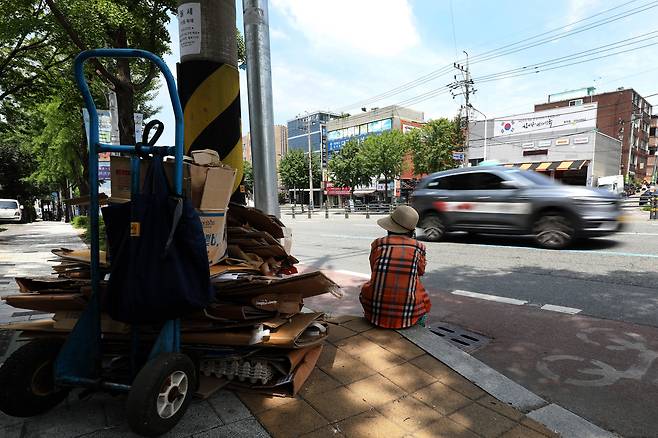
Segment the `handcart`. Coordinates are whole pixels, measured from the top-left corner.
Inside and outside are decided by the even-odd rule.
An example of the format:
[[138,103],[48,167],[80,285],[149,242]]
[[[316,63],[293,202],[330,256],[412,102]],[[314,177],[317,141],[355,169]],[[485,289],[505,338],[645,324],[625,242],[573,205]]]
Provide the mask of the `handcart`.
[[174,188],[178,197],[183,195],[183,114],[173,76],[162,59],[147,51],[128,49],[98,49],[81,52],[75,60],[75,77],[89,114],[89,179],[90,201],[89,211],[91,244],[90,262],[92,291],[88,304],[68,337],[37,337],[17,350],[3,365],[4,387],[0,388],[12,400],[9,414],[17,416],[34,416],[49,410],[65,399],[70,389],[76,387],[114,392],[127,392],[127,420],[133,430],[142,435],[153,436],[162,434],[174,427],[186,411],[197,385],[199,364],[193,353],[182,354],[180,343],[180,320],[170,320],[163,323],[160,329],[146,334],[141,327],[133,326],[130,335],[118,340],[102,335],[101,320],[99,222],[98,153],[115,152],[131,154],[131,193],[138,193],[140,162],[138,155],[155,151],[154,141],[136,145],[115,145],[100,143],[99,137],[98,113],[84,75],[84,62],[91,58],[140,58],[155,63],[165,78],[175,117],[175,146],[167,147],[167,154],[174,156]]

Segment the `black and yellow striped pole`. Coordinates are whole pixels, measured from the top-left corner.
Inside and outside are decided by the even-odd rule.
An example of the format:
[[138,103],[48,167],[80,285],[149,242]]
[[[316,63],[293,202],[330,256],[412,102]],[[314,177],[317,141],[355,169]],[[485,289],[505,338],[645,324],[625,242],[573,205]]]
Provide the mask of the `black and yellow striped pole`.
[[237,170],[232,201],[244,204],[245,198],[243,179],[243,160],[242,147],[239,74],[238,67],[235,0],[197,0],[193,2],[178,1],[180,62],[177,67],[177,83],[184,114],[184,142],[186,154],[193,150],[212,149],[217,151],[223,163],[229,165]]

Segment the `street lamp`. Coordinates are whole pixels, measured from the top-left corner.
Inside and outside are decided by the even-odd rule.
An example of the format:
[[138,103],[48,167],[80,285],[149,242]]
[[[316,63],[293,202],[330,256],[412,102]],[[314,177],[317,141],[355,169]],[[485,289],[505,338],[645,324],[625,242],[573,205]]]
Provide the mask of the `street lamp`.
[[488,119],[486,115],[471,105],[473,104],[469,104],[470,108],[484,117],[484,129],[483,150],[483,161],[487,161],[487,129]]

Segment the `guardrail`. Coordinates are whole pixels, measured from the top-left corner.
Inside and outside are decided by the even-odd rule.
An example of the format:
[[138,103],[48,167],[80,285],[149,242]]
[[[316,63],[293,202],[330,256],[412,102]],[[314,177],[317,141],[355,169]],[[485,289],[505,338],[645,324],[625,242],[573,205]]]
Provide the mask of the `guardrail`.
[[312,212],[309,212],[308,205],[298,204],[299,205],[282,206],[280,210],[282,215],[292,216],[294,218],[299,215],[310,217],[313,215],[322,214],[327,218],[332,215],[345,215],[346,218],[350,215],[364,215],[367,219],[371,215],[383,215],[390,214],[397,205],[402,205],[399,203],[392,204],[386,203],[378,203],[376,204],[366,204],[356,205],[352,207],[347,206],[343,207],[330,207],[326,206],[320,207],[315,207]]

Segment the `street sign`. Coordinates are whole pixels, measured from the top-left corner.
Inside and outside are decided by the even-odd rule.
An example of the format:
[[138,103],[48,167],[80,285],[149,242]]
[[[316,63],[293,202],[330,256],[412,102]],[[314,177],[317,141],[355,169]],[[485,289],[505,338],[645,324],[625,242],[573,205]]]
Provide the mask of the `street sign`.
[[453,152],[452,155],[453,159],[459,161],[463,161],[464,159],[464,153],[462,152]]

